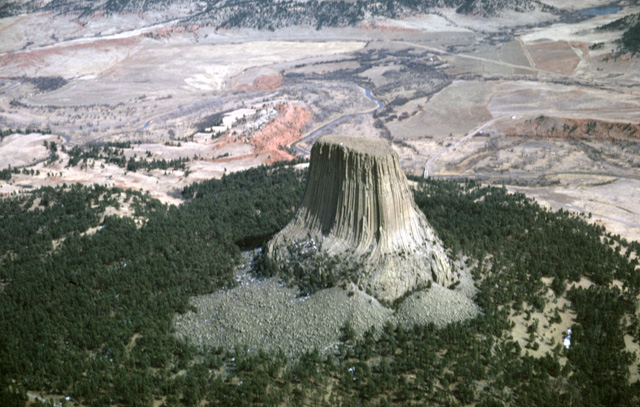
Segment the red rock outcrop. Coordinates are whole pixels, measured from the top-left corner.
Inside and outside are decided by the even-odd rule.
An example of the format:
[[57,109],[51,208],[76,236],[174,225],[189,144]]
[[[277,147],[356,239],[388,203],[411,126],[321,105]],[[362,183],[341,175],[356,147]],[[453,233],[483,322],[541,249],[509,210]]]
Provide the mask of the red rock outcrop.
[[255,149],[256,154],[262,155],[267,154],[271,157],[265,161],[269,164],[276,161],[289,160],[295,158],[290,154],[284,148],[302,137],[307,122],[311,116],[311,112],[308,108],[296,104],[280,103],[274,108],[279,112],[278,116],[271,120],[253,135],[249,142]]

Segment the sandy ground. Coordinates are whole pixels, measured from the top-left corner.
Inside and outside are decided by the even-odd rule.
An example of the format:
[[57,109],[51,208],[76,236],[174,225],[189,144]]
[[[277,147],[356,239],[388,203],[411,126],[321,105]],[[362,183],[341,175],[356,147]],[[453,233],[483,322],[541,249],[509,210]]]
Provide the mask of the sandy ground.
[[[416,100],[408,103],[399,110],[400,115],[404,112],[413,112],[412,116],[408,120],[392,122],[387,126],[391,132],[404,139],[412,138],[439,137],[452,133],[458,135],[465,134],[476,126],[492,118],[491,112],[486,108],[496,83],[456,81],[434,96],[427,104],[425,100]],[[456,105],[456,109],[452,111],[451,106]],[[422,108],[418,108],[420,104]]]
[[608,89],[578,87],[565,85],[523,81],[523,82],[508,82],[501,84],[496,93],[491,96],[488,108],[493,116],[511,115],[538,115],[545,114],[613,121],[618,122],[638,122],[634,119],[640,118],[640,101],[635,93],[623,94]]
[[602,185],[570,187],[564,186],[537,188],[510,186],[509,190],[523,193],[535,199],[544,206],[554,210],[564,209],[592,215],[589,221],[604,225],[608,232],[621,235],[629,240],[640,241],[640,209],[637,204],[640,200],[640,180],[630,179],[621,179],[602,177]]
[[541,40],[527,45],[527,51],[533,61],[533,66],[543,70],[557,72],[566,75],[571,75],[580,61],[580,59],[571,46],[567,42],[561,41],[545,41]]
[[46,159],[49,155],[49,149],[44,146],[44,143],[52,141],[58,143],[62,142],[61,138],[51,135],[43,135],[36,132],[31,134],[14,134],[3,138],[0,144],[0,168],[4,169],[10,166],[13,168],[20,167],[29,166],[39,161]]
[[[62,96],[74,104],[107,103],[119,102],[122,94],[113,94],[113,90],[121,90],[123,86],[129,86],[127,96],[158,93],[162,95],[189,92],[214,91],[228,88],[230,80],[252,67],[265,66],[310,56],[332,55],[356,51],[365,45],[359,41],[323,42],[253,41],[236,44],[215,43],[194,45],[181,43],[168,47],[156,40],[138,37],[114,40],[97,40],[92,43],[46,48],[18,53],[10,53],[0,56],[0,76],[60,76],[68,78],[86,77],[92,81],[79,82],[73,87],[50,93],[32,99],[32,104],[59,104]],[[112,91],[105,94],[92,94],[96,87]]]

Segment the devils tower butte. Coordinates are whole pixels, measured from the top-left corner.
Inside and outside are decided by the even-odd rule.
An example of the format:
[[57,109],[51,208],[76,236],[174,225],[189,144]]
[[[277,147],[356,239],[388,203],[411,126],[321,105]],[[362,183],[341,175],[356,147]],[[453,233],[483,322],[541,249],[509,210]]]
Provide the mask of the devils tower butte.
[[[315,251],[314,255],[337,257],[351,264],[358,263],[358,272],[352,278],[357,285],[381,300],[392,301],[433,281],[445,286],[453,281],[451,267],[441,243],[422,212],[417,207],[396,153],[381,139],[327,136],[318,140],[312,148],[309,177],[304,197],[292,221],[267,244],[267,255],[277,263],[283,265],[298,261],[292,248],[304,247]],[[319,272],[309,267],[304,273]]]

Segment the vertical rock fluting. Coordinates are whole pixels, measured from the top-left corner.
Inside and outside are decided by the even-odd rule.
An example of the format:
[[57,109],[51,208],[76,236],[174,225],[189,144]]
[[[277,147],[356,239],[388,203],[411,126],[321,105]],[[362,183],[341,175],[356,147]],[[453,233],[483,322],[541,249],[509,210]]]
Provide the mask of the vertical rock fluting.
[[[312,148],[309,178],[305,194],[293,220],[268,243],[267,255],[280,264],[295,262],[290,247],[316,247],[319,254],[339,257],[349,262],[358,262],[361,266],[355,282],[381,300],[392,301],[432,281],[446,286],[453,281],[450,264],[441,243],[422,212],[417,208],[396,154],[383,140],[368,138],[353,138],[326,136],[316,142]],[[315,270],[305,270],[311,274]]]

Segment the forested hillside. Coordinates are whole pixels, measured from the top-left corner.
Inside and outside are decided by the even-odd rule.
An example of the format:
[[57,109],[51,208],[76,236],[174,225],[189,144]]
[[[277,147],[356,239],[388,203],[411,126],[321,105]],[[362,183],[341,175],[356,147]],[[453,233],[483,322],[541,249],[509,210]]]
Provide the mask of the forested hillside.
[[534,3],[530,0],[520,1],[432,0],[388,0],[379,2],[357,1],[325,1],[311,0],[303,2],[292,0],[273,2],[269,0],[258,0],[247,2],[221,2],[209,5],[207,11],[193,18],[203,23],[209,22],[220,28],[247,27],[262,29],[274,29],[289,26],[305,25],[317,28],[347,26],[359,23],[367,16],[397,18],[409,15],[425,13],[437,7],[453,8],[464,14],[494,15],[503,9],[522,11],[531,9]]
[[[353,25],[361,21],[367,16],[376,16],[392,18],[426,12],[435,8],[451,8],[460,13],[487,16],[495,15],[503,10],[514,10],[522,12],[533,9],[536,2],[532,0],[388,0],[378,2],[363,1],[289,0],[276,1],[267,0],[207,0],[200,3],[207,6],[202,10],[195,12],[191,19],[200,23],[210,24],[220,28],[242,27],[264,29],[273,29],[303,24],[317,28]],[[39,1],[21,2],[12,2],[0,7],[0,17],[27,12],[50,11],[61,13],[77,13],[83,16],[88,16],[98,12],[115,14],[125,12],[143,12],[166,9],[172,5],[170,0],[101,0],[89,2],[58,0],[45,3]],[[182,4],[190,8],[194,4],[183,0],[172,3]]]
[[[0,201],[0,406],[23,406],[27,392],[67,396],[86,405],[150,406],[154,399],[165,405],[275,405],[415,405],[546,406],[635,406],[639,401],[639,384],[629,384],[630,367],[637,356],[625,351],[624,334],[640,341],[637,305],[640,283],[637,255],[640,244],[627,242],[567,212],[549,213],[522,195],[512,195],[502,189],[467,183],[419,180],[415,198],[453,254],[459,251],[479,260],[473,275],[480,290],[476,300],[484,312],[479,318],[438,329],[433,325],[404,328],[388,324],[382,332],[370,331],[359,337],[346,326],[337,354],[306,353],[299,361],[289,360],[282,354],[270,354],[240,347],[233,349],[200,349],[174,338],[170,324],[174,314],[189,310],[188,297],[233,286],[232,269],[242,249],[265,241],[288,221],[303,191],[302,173],[283,167],[263,167],[190,186],[183,195],[191,200],[179,207],[168,207],[140,193],[100,187],[47,188]],[[556,296],[567,295],[576,314],[569,350],[558,343],[546,357],[532,357],[511,337],[510,310],[525,313],[544,308],[550,292],[542,281],[544,277],[554,278],[550,288]],[[143,222],[112,216],[102,217],[107,207],[129,204]],[[584,277],[595,283],[587,289],[571,284]],[[97,226],[95,234],[82,233]]]
[[629,53],[634,55],[640,52],[640,13],[636,13],[624,17],[602,26],[598,27],[598,31],[623,31],[622,36],[618,41],[620,52],[623,54]]

